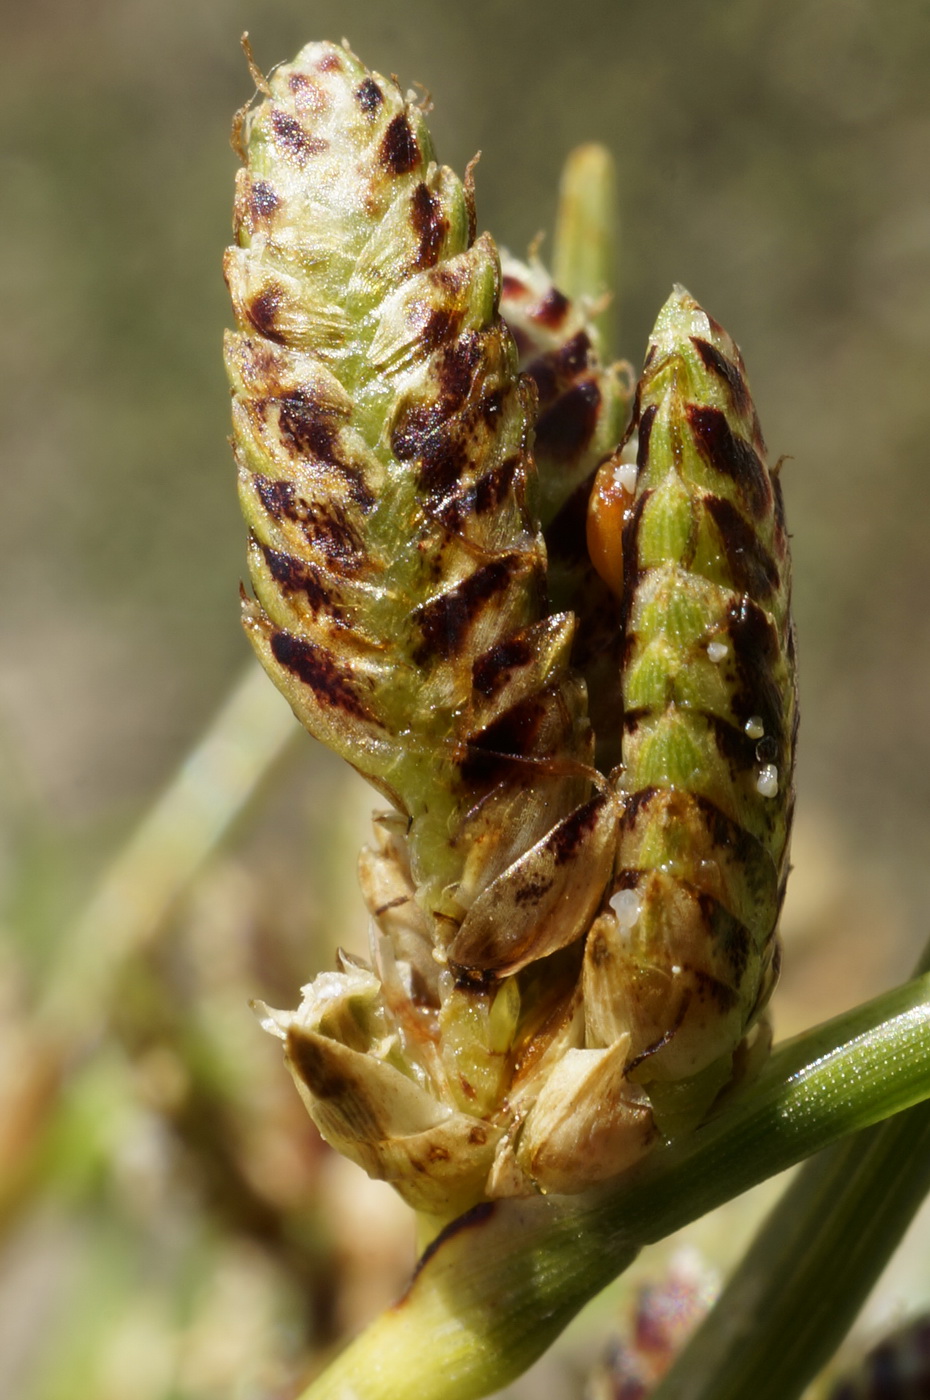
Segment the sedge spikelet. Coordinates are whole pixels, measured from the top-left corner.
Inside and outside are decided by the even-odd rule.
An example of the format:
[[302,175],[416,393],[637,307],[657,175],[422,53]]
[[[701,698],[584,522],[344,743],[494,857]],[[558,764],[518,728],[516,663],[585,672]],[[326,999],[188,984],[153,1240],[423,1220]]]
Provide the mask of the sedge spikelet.
[[[226,270],[239,327],[227,340],[241,500],[251,531],[249,563],[256,601],[245,603],[245,625],[260,658],[308,728],[377,785],[409,824],[408,857],[418,897],[433,921],[433,935],[458,965],[481,966],[494,881],[581,805],[593,801],[592,822],[604,806],[586,769],[592,744],[582,688],[567,664],[575,620],[546,612],[544,544],[527,504],[531,393],[517,372],[512,339],[497,314],[500,278],[496,249],[488,236],[473,239],[471,197],[450,170],[435,164],[422,112],[390,82],[368,72],[350,52],[330,44],[314,44],[271,76],[268,95],[243,123],[248,162],[239,177],[236,210],[238,245],[227,253]],[[512,928],[512,963],[525,933],[539,939],[541,907]],[[578,935],[561,920],[555,946]],[[602,841],[598,869],[603,884],[607,843]]]
[[636,479],[619,529],[597,543],[623,571],[619,624],[624,646],[621,793],[624,806],[609,913],[589,933],[586,956],[586,1012],[592,1034],[610,1037],[619,1023],[632,1034],[636,1076],[646,1082],[681,1082],[717,1063],[721,1076],[729,1073],[729,1055],[761,1009],[773,984],[777,961],[775,931],[787,877],[797,716],[788,545],[778,471],[770,471],[740,352],[730,338],[682,288],[675,288],[653,331],[627,438],[636,441]]

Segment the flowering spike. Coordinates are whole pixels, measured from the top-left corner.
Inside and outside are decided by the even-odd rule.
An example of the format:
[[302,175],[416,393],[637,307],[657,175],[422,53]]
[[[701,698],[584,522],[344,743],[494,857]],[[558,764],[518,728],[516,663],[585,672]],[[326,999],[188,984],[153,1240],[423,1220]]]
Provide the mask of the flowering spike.
[[793,806],[793,762],[797,719],[788,545],[778,474],[770,470],[739,350],[684,289],[676,288],[660,315],[650,343],[626,445],[636,442],[636,481],[621,531],[601,543],[622,557],[623,713],[623,815],[611,907],[588,937],[584,983],[590,1031],[621,1026],[632,1034],[636,1078],[642,1082],[682,1080],[698,1073],[733,1050],[771,991],[777,959],[775,929],[787,875],[787,846]]
[[410,820],[409,857],[414,884],[441,946],[456,942],[456,959],[470,964],[470,940],[461,927],[471,906],[502,873],[591,795],[591,738],[582,689],[567,667],[574,620],[546,615],[544,544],[529,509],[531,397],[517,373],[512,341],[497,313],[500,278],[496,249],[487,235],[470,242],[468,197],[456,175],[435,163],[422,112],[393,83],[367,71],[350,52],[331,44],[312,44],[270,76],[268,94],[243,122],[248,161],[237,180],[237,246],[227,251],[226,268],[239,328],[226,340],[241,498],[250,529],[249,566],[256,597],[244,605],[245,626],[261,660],[310,731],[348,759]]
[[[521,379],[514,340],[497,311],[502,277],[492,239],[475,236],[472,186],[435,164],[421,109],[343,47],[313,43],[270,77],[237,131],[246,163],[237,180],[235,238],[225,262],[238,328],[226,338],[241,499],[250,530],[245,627],[261,660],[308,729],[349,761],[391,801],[361,862],[362,889],[372,915],[372,966],[341,953],[336,970],[316,977],[295,1013],[264,1010],[313,1117],[328,1140],[432,1218],[447,1218],[484,1197],[583,1189],[634,1162],[665,1127],[693,1122],[729,1075],[733,1053],[765,995],[785,866],[794,717],[785,540],[777,481],[769,474],[738,351],[685,293],[676,293],[660,317],[627,439],[612,452],[629,399],[621,367],[602,367],[589,309],[562,298],[538,263],[504,279],[505,308],[529,370]],[[538,495],[547,525],[552,564],[532,505]],[[535,420],[541,490],[530,451]],[[596,753],[586,691],[601,732]]]

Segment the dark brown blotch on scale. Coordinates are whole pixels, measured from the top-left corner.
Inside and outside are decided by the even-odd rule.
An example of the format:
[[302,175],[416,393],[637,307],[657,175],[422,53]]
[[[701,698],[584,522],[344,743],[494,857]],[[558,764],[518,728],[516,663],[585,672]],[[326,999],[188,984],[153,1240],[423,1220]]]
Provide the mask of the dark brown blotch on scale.
[[636,464],[639,473],[647,466],[650,440],[654,422],[657,415],[658,409],[657,404],[650,404],[642,413],[638,423],[638,434]]
[[337,470],[343,478],[350,496],[361,509],[366,512],[374,506],[375,498],[360,469],[344,459],[338,449],[339,416],[331,408],[320,405],[308,394],[299,391],[284,398],[270,401],[277,404],[279,411],[279,424],[282,436],[299,455],[311,457]]
[[727,962],[737,986],[745,974],[753,941],[749,929],[728,910],[713,896],[704,891],[695,891],[701,915],[714,943],[719,948]]
[[380,159],[383,166],[394,175],[400,175],[408,173],[415,168],[420,161],[420,151],[416,138],[408,120],[404,114],[397,114],[389,124],[382,140],[380,150]]
[[475,513],[480,516],[498,508],[513,489],[518,470],[525,466],[525,460],[522,454],[515,453],[504,460],[499,466],[483,475],[473,488],[474,506]]
[[257,494],[269,516],[277,520],[288,520],[301,526],[305,538],[327,556],[328,561],[345,572],[355,572],[363,566],[367,558],[363,540],[339,502],[309,502],[297,493],[293,483],[286,480],[274,480],[255,473],[253,480]]
[[568,298],[556,288],[552,286],[540,303],[527,313],[529,318],[538,324],[552,330],[557,330],[564,320],[570,306]]
[[638,729],[642,721],[653,712],[647,707],[631,707],[624,710],[622,721],[623,732],[628,735],[634,734]]
[[415,651],[413,659],[418,666],[433,658],[450,659],[462,652],[467,634],[491,601],[508,588],[516,574],[526,571],[526,559],[519,554],[510,553],[481,566],[454,588],[414,610],[414,617],[422,637],[422,643]]
[[440,387],[439,397],[431,403],[418,402],[404,406],[391,431],[391,450],[398,461],[420,460],[420,486],[430,502],[443,501],[455,487],[469,462],[468,437],[465,425],[449,423],[468,399],[481,358],[481,339],[471,332],[457,340],[442,353],[435,371]]
[[329,652],[284,630],[273,634],[271,641],[272,653],[279,664],[313,690],[318,700],[330,708],[337,709],[354,718],[372,722],[373,716],[361,701],[350,680]]
[[482,730],[470,735],[466,741],[467,753],[460,766],[463,777],[470,782],[500,781],[507,777],[526,777],[526,764],[519,761],[533,756],[549,708],[541,697],[533,696],[516,704]]
[[438,398],[432,402],[414,402],[403,407],[391,430],[391,451],[398,461],[422,460],[424,472],[429,473],[429,459],[436,450],[443,456],[442,444],[437,444],[436,439],[449,431],[447,421],[463,406],[470,394],[476,373],[480,367],[482,352],[482,339],[475,333],[469,332],[460,337],[443,351],[434,369],[439,388]]
[[564,461],[577,457],[588,445],[596,429],[600,412],[601,396],[596,380],[592,378],[576,385],[557,398],[538,420],[536,431],[537,454]]
[[591,342],[587,332],[580,330],[555,352],[555,361],[559,374],[567,379],[574,377],[589,367],[591,360]]
[[726,498],[708,495],[703,497],[702,504],[716,525],[734,590],[754,598],[765,599],[777,590],[780,584],[780,572],[776,563],[753,528],[734,505]]
[[580,374],[589,368],[591,361],[591,342],[586,332],[580,331],[561,347],[538,356],[527,366],[524,372],[536,385],[540,407],[546,407],[561,392],[570,387]]
[[462,312],[458,310],[453,311],[443,308],[435,308],[431,312],[420,336],[420,342],[424,350],[430,352],[436,349],[444,342],[453,339],[458,333],[463,316]]
[[264,392],[268,386],[280,382],[282,371],[282,358],[274,343],[269,343],[268,338],[244,333],[238,340],[238,347],[241,353],[241,366],[246,391],[241,395],[242,401],[249,402],[257,392]]
[[[450,961],[449,967],[453,974],[456,990],[482,996],[495,987],[497,976],[495,971],[472,965],[467,966]],[[477,1096],[475,1089],[464,1076],[460,1076],[460,1084],[467,1098],[475,1100]]]
[[622,532],[623,588],[619,603],[618,631],[624,637],[623,664],[628,660],[636,641],[635,633],[629,631],[629,621],[640,574],[639,559],[639,532],[644,511],[653,493],[651,489],[646,489],[636,498],[632,509],[625,518]]
[[522,281],[510,274],[504,274],[502,277],[502,299],[513,299],[522,298],[528,294],[528,288]]
[[497,467],[487,472],[475,483],[463,489],[455,489],[462,473],[472,460],[464,436],[451,433],[438,440],[439,452],[431,454],[429,465],[421,472],[420,483],[426,498],[423,503],[425,511],[452,533],[460,533],[467,520],[474,516],[481,516],[499,507],[513,490],[518,471],[525,463],[521,454],[513,454]]
[[779,652],[778,635],[765,611],[746,596],[728,607],[728,634],[734,655],[738,685],[730,700],[734,715],[744,724],[750,717],[758,716],[763,725],[764,734],[775,738],[782,753],[784,741],[783,697],[774,676]]
[[272,577],[285,594],[291,596],[302,595],[315,615],[325,609],[332,621],[338,624],[344,622],[344,610],[335,603],[333,589],[326,584],[320,570],[314,565],[281,551],[262,544],[262,551]]
[[[335,1068],[331,1060],[312,1039],[295,1026],[291,1026],[287,1031],[286,1048],[287,1056],[302,1080],[316,1097],[323,1100],[341,1097],[353,1093],[356,1087],[351,1079]],[[364,1105],[360,1098],[359,1103],[360,1110]]]
[[740,774],[753,770],[755,765],[754,743],[746,734],[744,730],[733,725],[722,717],[706,712],[701,712],[713,734],[717,751],[730,770],[731,777],[735,780]]
[[470,504],[474,497],[452,495],[470,461],[467,444],[460,432],[450,430],[433,439],[421,455],[421,466],[418,479],[427,512],[431,512],[451,529],[457,529],[463,523],[466,501]]
[[774,871],[772,856],[762,842],[744,827],[727,816],[717,804],[703,794],[693,793],[688,795],[688,799],[696,809],[712,843],[726,849],[728,857],[741,867],[744,873],[758,869],[760,862]]
[[280,429],[283,437],[302,455],[310,455],[324,462],[335,464],[339,460],[335,448],[340,424],[337,417],[330,408],[324,408],[308,392],[296,391],[280,399],[272,400],[278,407]]
[[685,410],[688,422],[699,450],[711,468],[732,479],[738,487],[752,513],[760,519],[772,504],[771,487],[767,469],[754,448],[741,437],[733,433],[722,411],[713,407],[688,403]]
[[296,118],[276,106],[271,113],[271,123],[277,145],[301,163],[328,148],[328,142],[307,132]]
[[250,214],[254,222],[259,222],[273,214],[281,205],[281,200],[269,183],[263,180],[255,178],[250,181],[248,199]]
[[546,876],[540,875],[533,878],[525,876],[521,879],[517,877],[513,891],[513,901],[518,906],[536,905],[545,896],[552,887],[555,879],[554,875]]
[[478,412],[486,427],[495,432],[498,419],[503,410],[505,401],[510,391],[502,387],[482,395],[478,402]]
[[337,54],[333,53],[328,53],[321,58],[316,66],[319,72],[342,72],[342,64]]
[[470,330],[445,350],[436,367],[436,372],[442,395],[442,406],[447,414],[460,408],[470,395],[476,374],[481,371],[483,354],[488,338]]
[[364,79],[355,92],[356,99],[363,112],[370,117],[378,110],[383,103],[384,99],[383,93],[374,78],[369,75]]
[[325,86],[313,80],[306,73],[296,72],[290,75],[288,85],[294,97],[296,106],[299,112],[316,116],[328,110],[332,104],[332,98]]
[[612,962],[612,955],[608,944],[603,932],[599,931],[587,939],[587,957],[593,967],[599,969]]
[[286,343],[286,338],[277,328],[277,316],[280,309],[283,297],[282,289],[273,283],[265,287],[250,300],[245,309],[249,320],[261,335],[280,344]]
[[596,796],[577,808],[568,818],[557,826],[546,840],[545,845],[552,855],[557,866],[561,866],[573,859],[596,826],[603,806],[608,799],[603,793]]
[[706,368],[724,381],[729,392],[730,403],[737,414],[742,417],[750,411],[751,400],[747,384],[739,366],[727,357],[709,342],[699,337],[691,336],[691,341]]
[[411,197],[411,223],[419,241],[415,264],[418,269],[426,269],[434,266],[438,260],[443,241],[448,229],[448,221],[443,213],[441,201],[431,193],[424,183],[420,182],[415,188]]
[[740,999],[737,992],[715,977],[692,966],[686,966],[683,970],[688,973],[696,988],[696,995],[699,1003],[713,1002],[721,1013],[725,1014],[734,1009]]
[[534,359],[526,368],[524,373],[535,385],[539,407],[543,409],[549,405],[559,392],[559,383],[551,353],[547,353]]
[[516,634],[495,645],[476,659],[472,668],[473,683],[476,690],[487,699],[491,699],[503,689],[515,671],[529,664],[534,654],[532,643],[525,634]]
[[666,793],[668,789],[661,789],[654,785],[645,787],[634,793],[624,796],[624,803],[620,821],[620,832],[626,832],[632,829],[636,824],[643,808],[648,806],[657,794],[662,795]]

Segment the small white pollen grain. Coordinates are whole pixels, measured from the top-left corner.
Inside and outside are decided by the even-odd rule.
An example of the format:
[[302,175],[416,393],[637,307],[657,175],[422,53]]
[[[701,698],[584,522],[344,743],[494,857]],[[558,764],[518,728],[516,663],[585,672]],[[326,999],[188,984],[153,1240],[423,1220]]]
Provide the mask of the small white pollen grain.
[[615,913],[620,930],[627,931],[634,927],[642,911],[642,905],[640,897],[636,891],[631,889],[623,889],[613,895],[609,902],[609,906]]
[[613,465],[612,474],[616,484],[631,495],[635,492],[638,471],[635,461],[629,462],[621,460]]
[[707,654],[710,661],[715,664],[720,662],[728,653],[729,648],[725,642],[717,641],[712,641],[707,646]]
[[749,738],[754,740],[761,739],[764,734],[764,725],[760,716],[752,715],[746,722],[744,728],[746,733]]
[[776,766],[772,764],[765,764],[759,771],[756,782],[757,789],[762,797],[773,797],[777,795],[778,789],[778,771]]

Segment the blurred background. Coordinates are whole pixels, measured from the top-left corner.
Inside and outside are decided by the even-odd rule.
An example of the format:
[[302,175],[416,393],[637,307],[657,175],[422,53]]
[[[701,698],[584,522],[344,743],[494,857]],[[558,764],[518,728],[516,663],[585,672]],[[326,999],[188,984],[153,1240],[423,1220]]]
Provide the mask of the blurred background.
[[[256,736],[240,776],[173,809],[95,897],[123,844],[208,727],[247,666],[236,601],[245,543],[235,499],[219,339],[230,315],[219,269],[232,203],[231,115],[253,92],[238,41],[247,28],[262,69],[291,57],[307,39],[346,36],[368,66],[429,88],[437,153],[460,171],[479,148],[478,221],[517,254],[552,224],[561,161],[582,140],[606,142],[618,162],[621,231],[615,311],[617,350],[638,365],[654,315],[680,280],[741,343],[772,458],[784,454],[803,685],[795,871],[785,915],[786,971],[774,1005],[777,1034],[791,1033],[904,978],[927,931],[930,897],[930,9],[920,0],[741,0],[708,7],[691,0],[383,4],[370,0],[42,0],[5,9],[0,94],[4,240],[0,366],[2,461],[0,668],[0,1398],[27,1400],[283,1400],[341,1338],[399,1292],[413,1259],[405,1208],[322,1148],[248,999],[288,1005],[339,944],[363,948],[366,933],[353,869],[372,795],[311,739],[291,741],[286,711]],[[613,1397],[603,1358],[617,1355],[647,1284],[703,1300],[751,1228],[769,1188],[703,1223],[687,1242],[655,1251],[590,1310],[519,1394]],[[874,1302],[865,1329],[916,1310],[930,1298],[927,1227],[918,1225]],[[255,776],[281,750],[241,813]]]

